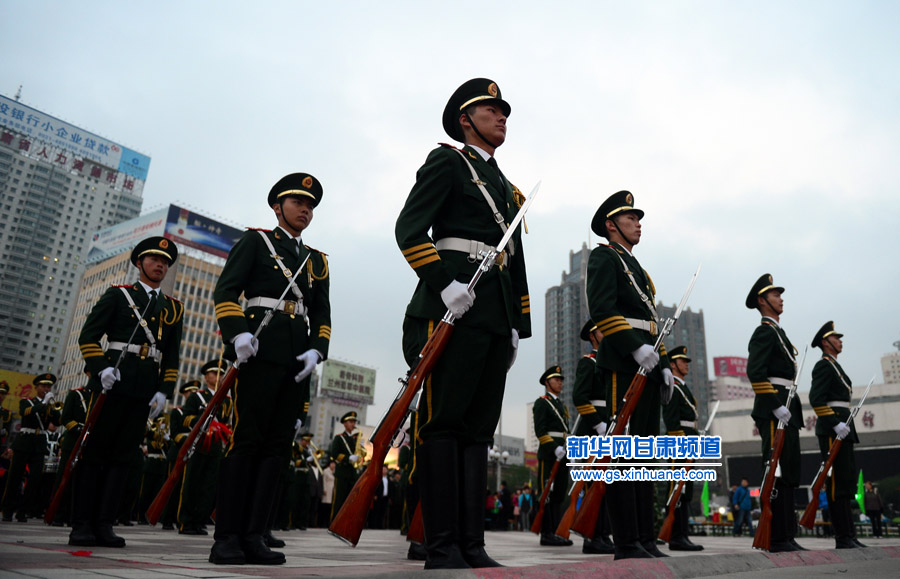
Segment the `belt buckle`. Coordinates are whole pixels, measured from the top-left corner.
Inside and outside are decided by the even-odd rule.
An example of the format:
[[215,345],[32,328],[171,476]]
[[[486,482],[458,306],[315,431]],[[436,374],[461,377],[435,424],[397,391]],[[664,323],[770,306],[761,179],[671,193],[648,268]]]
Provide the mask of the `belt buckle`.
[[145,360],[148,356],[149,355],[150,347],[148,344],[145,344],[140,347],[139,356],[141,360]]
[[651,335],[655,337],[658,333],[658,327],[655,321],[651,320],[650,323],[650,331]]
[[296,311],[297,307],[297,301],[289,301],[287,300],[283,302],[283,311],[287,314],[294,315]]
[[496,258],[495,262],[502,271],[503,266],[504,268],[506,252],[504,251],[498,254]]

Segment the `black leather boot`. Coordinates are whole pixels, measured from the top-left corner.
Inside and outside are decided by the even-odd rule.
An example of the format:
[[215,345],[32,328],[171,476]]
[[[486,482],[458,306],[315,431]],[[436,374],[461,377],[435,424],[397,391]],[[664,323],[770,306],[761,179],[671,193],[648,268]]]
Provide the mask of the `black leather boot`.
[[638,527],[636,519],[635,490],[633,482],[618,482],[607,486],[605,499],[607,503],[613,534],[615,553],[615,560],[635,558],[654,558],[651,554],[646,551],[638,540]]
[[485,490],[487,486],[487,445],[470,445],[461,450],[460,463],[462,485],[461,502],[459,506],[460,520],[460,550],[465,561],[471,568],[499,567],[503,566],[491,558],[484,549],[484,516]]
[[654,524],[654,483],[647,481],[635,482],[635,499],[637,515],[638,537],[640,544],[648,553],[657,558],[664,558],[669,556],[660,551],[656,542],[656,534]]
[[285,563],[286,559],[283,553],[271,550],[265,541],[264,536],[277,492],[278,481],[283,468],[283,460],[279,457],[268,457],[261,460],[257,469],[255,483],[252,493],[245,531],[240,540],[241,546],[246,558],[246,562],[267,565],[277,565]]
[[459,452],[457,442],[451,439],[439,439],[425,441],[417,448],[416,455],[419,477],[420,501],[425,531],[427,557],[424,569],[452,569],[471,568],[465,560],[459,547],[460,540],[459,523]]
[[282,501],[284,490],[284,471],[277,477],[277,488],[272,506],[263,536],[264,541],[269,548],[283,548],[287,544],[282,540],[273,536],[272,533],[278,514],[278,510]]
[[669,550],[680,551],[699,551],[703,550],[703,546],[693,544],[688,537],[689,527],[687,506],[685,502],[681,501],[679,505],[675,510],[672,536],[669,545]]
[[214,537],[215,541],[210,553],[209,562],[222,565],[240,565],[247,562],[239,540],[243,527],[245,506],[250,494],[250,478],[256,465],[252,457],[242,456],[229,456],[221,460],[217,490],[216,521]]
[[599,513],[595,527],[593,539],[589,540],[585,538],[582,550],[583,554],[615,554],[615,546],[607,540],[606,531],[608,516],[608,510],[605,497]]
[[564,547],[573,545],[573,541],[566,539],[555,534],[562,516],[561,505],[557,503],[550,503],[551,497],[548,497],[542,522],[540,541],[540,546],[560,547]]
[[113,525],[118,515],[122,495],[128,474],[128,467],[118,466],[109,466],[100,478],[104,481],[102,485],[96,520],[93,526],[93,532],[96,537],[98,546],[117,548],[122,548],[126,546],[125,539],[116,535],[113,531]]
[[68,544],[72,546],[97,546],[97,541],[91,523],[91,517],[95,507],[95,499],[99,482],[99,469],[94,465],[82,463],[73,474],[71,498],[72,528],[70,532]]

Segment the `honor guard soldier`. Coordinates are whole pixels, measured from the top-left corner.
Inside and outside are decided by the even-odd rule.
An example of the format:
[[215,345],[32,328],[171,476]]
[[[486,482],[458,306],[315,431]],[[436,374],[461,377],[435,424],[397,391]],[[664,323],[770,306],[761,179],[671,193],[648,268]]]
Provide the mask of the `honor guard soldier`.
[[[65,399],[61,416],[61,422],[65,429],[60,439],[60,467],[57,471],[55,486],[60,484],[66,466],[76,443],[80,436],[87,414],[90,391],[85,387],[76,387],[69,391]],[[72,486],[67,486],[64,496],[56,513],[53,525],[58,527],[69,521]],[[90,374],[86,366],[84,372],[89,381]]]
[[7,408],[2,406],[2,404],[9,392],[9,386],[7,381],[0,381],[0,455],[6,451],[6,443],[9,433],[9,427],[11,422],[12,416],[10,412]]
[[403,348],[407,363],[413,366],[428,338],[448,309],[455,317],[454,332],[424,386],[424,395],[420,398],[417,464],[427,553],[426,569],[500,566],[484,552],[484,492],[487,485],[488,448],[500,416],[507,371],[515,359],[519,339],[531,336],[530,305],[521,232],[517,230],[492,269],[481,277],[476,298],[466,288],[478,268],[483,250],[498,244],[525,198],[500,172],[493,154],[505,142],[510,105],[503,99],[496,83],[482,77],[466,82],[452,94],[443,112],[443,126],[448,136],[466,145],[461,149],[444,144],[430,152],[396,222],[395,233],[400,250],[419,279],[404,319]]
[[[571,546],[573,541],[556,536],[554,532],[561,519],[569,481],[569,472],[565,460],[565,439],[568,433],[568,409],[560,398],[563,386],[564,377],[559,366],[551,366],[541,375],[539,382],[546,390],[545,394],[537,399],[533,405],[533,421],[535,433],[539,443],[538,454],[539,468],[537,496],[541,496],[545,484],[551,484],[551,490],[546,503],[540,539],[541,546]],[[557,461],[561,461],[554,480],[549,480],[554,465]]]
[[843,349],[842,334],[835,332],[833,321],[828,321],[814,336],[811,346],[821,348],[823,355],[813,368],[811,389],[809,393],[810,403],[817,416],[816,433],[823,459],[827,458],[832,444],[838,437],[843,440],[832,466],[830,480],[826,482],[825,490],[837,549],[866,547],[857,540],[852,514],[851,501],[856,494],[858,472],[855,464],[854,447],[859,441],[854,422],[848,423],[852,393],[852,382],[836,359]]
[[[673,397],[663,408],[663,418],[668,436],[699,436],[698,424],[699,416],[696,400],[685,381],[690,369],[691,360],[688,356],[686,346],[678,346],[668,352],[675,383]],[[693,482],[687,481],[684,485],[678,505],[675,510],[672,533],[668,544],[670,550],[689,551],[701,551],[704,547],[693,543],[689,540],[689,506],[693,496]],[[669,482],[669,495],[673,491],[676,482]]]
[[[572,391],[573,404],[578,412],[574,434],[578,436],[606,436],[608,416],[606,402],[606,387],[602,371],[597,364],[597,349],[603,337],[602,333],[594,327],[593,322],[589,319],[582,328],[580,334],[580,340],[591,343],[592,351],[581,358],[577,364],[575,380]],[[609,538],[611,530],[607,505],[604,499],[601,505],[596,525],[593,539],[584,539],[582,552],[586,554],[614,554],[614,545]]]
[[[191,431],[184,423],[185,414],[182,406],[176,406],[171,409],[168,423],[170,443],[166,454],[168,473],[173,468],[177,460],[182,444]],[[174,524],[176,519],[181,496],[182,478],[176,481],[174,488],[160,518],[163,530],[175,530]],[[195,379],[183,383],[179,390],[184,400],[200,389],[201,385],[200,381]]]
[[[664,347],[657,353],[653,347],[658,331],[659,317],[654,305],[655,288],[649,275],[641,266],[633,254],[634,246],[640,242],[643,211],[634,207],[634,197],[629,191],[618,191],[603,202],[592,219],[591,228],[597,234],[609,240],[609,245],[601,244],[591,252],[588,265],[587,296],[590,315],[596,329],[600,330],[604,337],[597,350],[597,364],[602,369],[607,388],[607,408],[611,417],[619,412],[627,389],[641,367],[647,372],[647,383],[629,420],[629,435],[654,436],[659,435],[660,403],[667,403],[671,397],[674,382]],[[656,535],[654,527],[654,483],[647,481],[629,482],[608,485],[606,494],[613,531],[616,559],[631,558],[666,557],[656,546]]]
[[[291,459],[291,448],[297,423],[305,421],[309,405],[309,378],[315,366],[327,357],[331,333],[328,262],[324,254],[302,243],[301,235],[307,228],[324,193],[318,179],[306,173],[293,173],[282,178],[271,188],[267,200],[279,223],[275,230],[248,230],[231,250],[214,293],[217,320],[230,355],[232,349],[241,366],[233,388],[237,420],[234,426],[232,443],[220,465],[215,541],[209,559],[214,564],[284,564],[285,555],[271,550],[264,539],[282,479],[282,472]],[[253,334],[269,310],[278,310],[257,338]],[[242,293],[247,300],[245,311],[238,302]],[[291,286],[284,300],[279,302],[288,282]]]
[[341,422],[346,430],[335,436],[328,452],[336,464],[334,475],[334,489],[331,516],[332,520],[338,512],[357,479],[356,467],[361,459],[360,452],[362,448],[360,441],[362,435],[360,431],[354,432],[357,424],[357,412],[350,411],[341,416]]
[[[11,464],[6,477],[6,483],[2,503],[3,521],[11,521],[15,509],[17,522],[26,522],[29,514],[33,516],[38,506],[41,475],[43,471],[44,457],[47,450],[47,427],[49,427],[51,406],[54,396],[51,390],[57,379],[53,374],[45,373],[34,377],[33,384],[37,394],[31,398],[22,398],[19,403],[19,414],[21,418],[20,430],[11,447],[13,454]],[[23,501],[19,502],[19,490],[28,468],[28,480]]]
[[313,471],[317,458],[310,447],[313,434],[308,432],[302,432],[299,441],[295,443],[295,452],[294,456],[296,481],[294,490],[295,504],[291,518],[291,523],[294,528],[301,530],[306,530],[309,523],[311,496],[310,488],[315,478]]
[[764,274],[753,285],[744,303],[748,309],[757,309],[762,317],[760,325],[755,329],[748,346],[747,375],[754,391],[754,403],[751,415],[762,438],[763,471],[769,458],[779,421],[785,421],[784,445],[776,473],[775,488],[772,499],[771,540],[770,552],[806,550],[794,541],[797,525],[793,502],[794,490],[799,484],[800,462],[799,429],[803,427],[801,403],[795,394],[789,409],[785,405],[797,371],[796,358],[797,352],[779,323],[783,310],[783,287],[775,286],[771,274]]
[[[69,545],[124,547],[126,542],[111,530],[125,489],[129,466],[133,461],[134,453],[143,440],[148,417],[154,418],[165,409],[166,399],[171,397],[177,380],[184,308],[181,302],[161,292],[160,285],[179,255],[176,245],[165,237],[150,237],[139,242],[131,253],[131,262],[139,270],[139,280],[132,285],[114,286],[106,290],[88,315],[78,340],[82,355],[91,375],[91,406],[102,391],[107,393],[105,402],[74,476],[73,486],[74,506]],[[107,351],[103,351],[100,342],[105,334],[108,341]]]
[[[215,506],[215,501],[219,466],[225,447],[230,441],[231,430],[227,425],[231,412],[231,399],[226,397],[217,410],[205,434],[197,440],[195,451],[191,459],[185,466],[182,481],[177,519],[179,524],[179,534],[194,535],[208,535],[204,527]],[[227,371],[228,362],[221,359],[208,361],[200,370],[205,382],[201,389],[190,394],[187,398],[183,408],[185,432],[190,432],[213,397],[223,374]]]
[[169,414],[163,414],[150,422],[146,432],[144,445],[146,453],[143,465],[138,506],[138,516],[139,524],[148,524],[145,513],[166,480],[168,473],[168,462],[166,453],[170,444],[169,427]]

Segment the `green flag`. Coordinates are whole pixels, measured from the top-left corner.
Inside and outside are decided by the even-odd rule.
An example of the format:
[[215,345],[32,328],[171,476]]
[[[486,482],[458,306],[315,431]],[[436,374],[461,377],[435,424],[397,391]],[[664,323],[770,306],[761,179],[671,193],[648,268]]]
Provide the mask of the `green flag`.
[[865,490],[863,474],[862,470],[860,470],[859,474],[857,490],[855,497],[856,500],[859,505],[861,512],[865,514],[865,505],[864,500],[865,494]]
[[702,509],[704,517],[708,517],[710,513],[708,481],[704,481],[704,484],[702,492],[701,499]]

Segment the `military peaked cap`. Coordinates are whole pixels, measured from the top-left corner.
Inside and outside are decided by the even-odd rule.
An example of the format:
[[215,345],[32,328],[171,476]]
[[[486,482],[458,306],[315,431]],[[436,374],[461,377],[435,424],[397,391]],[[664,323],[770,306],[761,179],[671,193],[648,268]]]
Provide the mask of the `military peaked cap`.
[[822,341],[826,338],[833,335],[839,338],[843,337],[843,334],[837,333],[834,329],[834,321],[828,321],[823,325],[815,335],[812,342],[812,347],[821,347]]
[[139,242],[132,251],[131,256],[131,260],[132,264],[136,265],[138,260],[146,255],[159,255],[168,259],[170,266],[176,261],[178,256],[178,250],[176,244],[170,240],[160,236],[153,236],[145,239]]
[[748,309],[757,309],[757,298],[770,291],[776,291],[785,292],[784,288],[779,286],[775,286],[771,274],[766,273],[762,275],[755,283],[752,287],[747,297],[745,304]]
[[595,327],[595,325],[592,320],[588,319],[583,326],[580,332],[580,339],[589,342],[590,340],[590,334]]
[[638,218],[642,219],[644,215],[643,211],[634,207],[634,199],[633,194],[628,191],[622,190],[612,195],[603,202],[596,212],[591,223],[591,228],[594,233],[603,237],[608,237],[605,225],[606,220],[623,213],[630,212],[637,214]]
[[223,373],[227,371],[228,367],[228,362],[224,360],[215,359],[208,362],[202,366],[200,373],[204,375],[209,372],[214,372]]
[[0,393],[4,394],[8,394],[9,392],[9,387],[8,382],[4,380],[5,381],[0,381]]
[[553,377],[558,377],[564,380],[564,377],[561,372],[561,366],[555,365],[547,369],[541,376],[539,380],[539,384],[546,386],[546,381]]
[[341,421],[343,423],[349,420],[357,421],[358,420],[356,411],[350,411],[348,412],[342,416]]
[[321,183],[312,175],[305,173],[292,173],[280,179],[271,189],[268,195],[268,203],[270,207],[285,197],[294,196],[312,198],[314,207],[318,206],[323,196],[323,191]]
[[511,111],[510,105],[502,99],[501,91],[495,82],[486,78],[475,78],[464,83],[452,94],[443,112],[442,121],[445,132],[456,141],[464,142],[464,135],[459,120],[461,113],[470,106],[477,104],[497,103],[504,115],[508,117]]
[[687,362],[691,362],[691,359],[687,355],[687,350],[686,346],[678,346],[673,349],[668,351],[668,355],[671,360],[679,359],[683,359]]
[[201,385],[200,380],[193,380],[183,383],[179,390],[183,394],[188,394],[199,390]]
[[47,385],[52,386],[58,381],[55,375],[48,373],[44,373],[38,375],[34,377],[33,382],[34,386],[41,385]]

